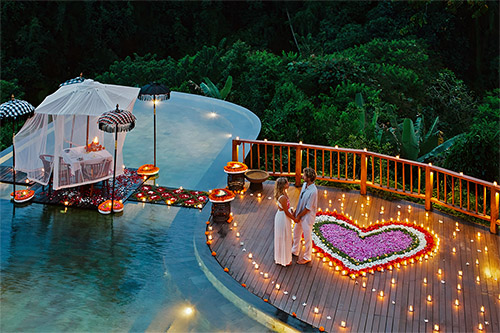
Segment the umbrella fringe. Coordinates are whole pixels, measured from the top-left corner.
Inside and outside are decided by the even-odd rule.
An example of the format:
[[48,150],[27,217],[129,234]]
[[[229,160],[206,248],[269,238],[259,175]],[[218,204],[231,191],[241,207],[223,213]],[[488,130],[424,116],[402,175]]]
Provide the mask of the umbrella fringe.
[[152,95],[146,94],[148,95],[139,95],[138,98],[139,100],[146,101],[152,101],[154,96],[157,101],[164,101],[169,99],[169,94],[156,95]]

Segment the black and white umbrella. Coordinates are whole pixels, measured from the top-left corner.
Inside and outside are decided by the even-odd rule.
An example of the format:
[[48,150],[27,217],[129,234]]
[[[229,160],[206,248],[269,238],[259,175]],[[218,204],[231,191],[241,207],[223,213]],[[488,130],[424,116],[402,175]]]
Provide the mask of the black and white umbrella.
[[141,88],[138,98],[144,101],[153,101],[154,109],[154,167],[156,167],[156,103],[160,101],[168,100],[170,97],[170,89],[162,84],[155,82],[146,85]]
[[80,73],[80,76],[72,79],[70,79],[60,84],[59,87],[83,82],[86,79],[83,77],[83,73]]
[[117,146],[118,132],[128,131],[132,130],[135,126],[136,117],[130,112],[126,110],[120,110],[118,104],[115,110],[103,113],[98,119],[98,125],[100,130],[110,133],[115,133],[114,165],[113,170],[113,182],[112,189],[111,208],[112,212],[114,208],[114,199],[116,171],[116,162]]
[[[23,118],[30,117],[34,113],[35,109],[31,104],[23,100],[14,99],[16,98],[12,94],[11,100],[0,105],[0,123],[3,123],[7,121],[12,121],[12,136],[14,139],[15,129],[15,124],[16,120]],[[16,174],[15,171],[15,155],[14,142],[12,151],[13,155],[13,188],[15,193]]]

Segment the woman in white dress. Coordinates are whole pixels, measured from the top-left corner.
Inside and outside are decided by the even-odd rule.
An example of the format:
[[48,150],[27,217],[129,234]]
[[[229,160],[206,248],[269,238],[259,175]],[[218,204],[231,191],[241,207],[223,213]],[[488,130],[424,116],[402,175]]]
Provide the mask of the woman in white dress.
[[274,192],[275,199],[277,202],[278,210],[275,216],[274,227],[274,257],[275,263],[284,266],[289,266],[292,262],[292,235],[291,220],[295,220],[293,213],[290,209],[290,202],[286,191],[289,187],[288,179],[284,177],[281,177],[276,180]]

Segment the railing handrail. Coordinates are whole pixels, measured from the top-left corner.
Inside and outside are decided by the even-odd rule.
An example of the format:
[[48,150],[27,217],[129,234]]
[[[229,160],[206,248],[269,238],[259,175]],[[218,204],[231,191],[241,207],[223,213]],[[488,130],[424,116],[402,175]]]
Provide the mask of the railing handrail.
[[493,182],[490,182],[469,176],[450,170],[430,164],[406,159],[396,156],[392,156],[369,151],[367,150],[347,148],[318,145],[299,143],[285,142],[262,140],[254,140],[240,139],[233,139],[233,143],[237,144],[241,143],[258,144],[265,144],[286,147],[300,147],[303,149],[313,149],[333,151],[361,154],[363,153],[367,155],[381,158],[389,160],[422,167],[423,168],[429,167],[433,171],[438,171],[445,174],[492,188],[494,188],[500,191],[500,185]]
[[[498,220],[500,186],[495,182],[490,182],[466,175],[427,163],[404,159],[397,156],[391,156],[360,149],[354,149],[310,144],[261,140],[249,140],[237,138],[233,142],[233,158],[238,159],[238,146],[243,143],[243,153],[247,143],[252,150],[252,145],[257,145],[257,149],[261,145],[276,147],[282,147],[289,148],[295,148],[297,153],[294,168],[290,166],[291,161],[288,155],[288,172],[274,172],[274,165],[276,161],[273,148],[272,152],[273,174],[295,176],[296,182],[300,182],[300,173],[302,166],[302,151],[315,150],[314,159],[316,167],[316,151],[323,151],[322,166],[323,175],[317,178],[329,181],[361,184],[361,194],[366,194],[366,185],[386,191],[396,192],[424,199],[426,210],[432,209],[431,203],[436,203],[452,209],[456,211],[484,219],[490,219],[490,230],[496,233]],[[425,170],[425,193],[420,192],[420,183],[418,186],[418,191],[413,192],[412,184],[408,193],[405,188],[405,184],[403,176],[403,191],[398,188],[396,174],[394,188],[389,187],[389,161],[394,162],[394,166],[405,165],[418,168],[418,178],[420,182],[420,172]],[[337,178],[332,176],[332,162],[330,157],[330,177],[325,177],[324,171],[324,164],[325,156],[324,152],[333,152],[345,154],[345,177],[340,177],[339,173]],[[451,184],[455,179],[459,183],[460,193],[459,204],[449,203],[446,197],[446,176],[451,177]],[[483,213],[478,212],[478,194],[475,193],[475,211],[470,209],[469,184],[475,185],[476,192],[478,184],[483,187]],[[361,156],[361,174],[357,174],[349,179],[347,175],[348,165],[347,154],[354,154],[353,171],[356,167],[356,156]],[[373,166],[374,158],[379,158],[380,175],[378,184],[374,182]],[[382,160],[387,160],[387,186],[382,183]],[[367,181],[367,161],[370,156],[372,160],[372,181]],[[486,189],[490,190],[490,215],[485,214],[486,200]],[[462,201],[462,181],[466,181],[467,189],[467,201]],[[440,200],[440,184],[444,178],[444,199]],[[435,174],[437,187],[433,188]],[[433,190],[437,190],[437,194],[433,198]],[[267,170],[267,154],[265,158]],[[461,206],[467,204],[467,208]],[[339,164],[336,169],[340,170]],[[309,154],[307,160],[309,164]]]

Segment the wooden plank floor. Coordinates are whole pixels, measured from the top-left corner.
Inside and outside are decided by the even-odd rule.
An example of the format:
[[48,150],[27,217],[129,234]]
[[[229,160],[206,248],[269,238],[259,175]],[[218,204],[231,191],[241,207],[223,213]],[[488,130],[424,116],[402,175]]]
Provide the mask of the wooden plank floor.
[[[431,332],[437,324],[440,332],[478,332],[480,323],[486,332],[500,332],[500,247],[499,236],[490,234],[488,228],[474,225],[436,211],[427,214],[423,206],[404,201],[388,201],[371,195],[361,196],[358,191],[349,191],[319,186],[319,197],[318,208],[341,211],[363,225],[383,219],[397,218],[399,211],[401,220],[415,221],[435,231],[442,241],[437,255],[426,261],[355,279],[343,276],[315,257],[310,265],[294,265],[289,267],[275,266],[273,256],[275,203],[272,197],[274,182],[265,182],[262,197],[248,193],[237,196],[232,203],[235,224],[213,225],[211,249],[217,253],[216,258],[222,267],[228,267],[230,275],[240,283],[246,284],[248,291],[264,299],[289,314],[295,313],[298,318],[317,327],[323,326],[326,331],[379,332]],[[289,194],[292,206],[296,206],[300,190],[290,185]],[[346,322],[347,328],[339,327],[342,321]],[[314,307],[318,307],[320,314],[314,314]],[[377,296],[380,291],[384,291],[385,297]],[[429,294],[433,298],[430,303],[426,299]],[[380,214],[380,206],[384,206],[384,213]],[[413,313],[408,311],[410,304],[414,309]],[[457,290],[457,284],[461,284],[461,291]],[[252,259],[247,258],[249,253],[253,255]],[[457,298],[460,306],[454,305]],[[280,284],[280,290],[276,289],[276,284]],[[268,274],[269,278],[264,278],[264,273]],[[393,277],[396,284],[390,283]],[[361,287],[364,281],[367,288]]]
[[[6,166],[0,166],[0,182],[12,184],[13,182],[13,176],[12,167]],[[34,184],[34,182],[27,180],[27,176],[26,173],[17,170],[16,175],[16,184],[19,185],[25,185],[30,186]]]

